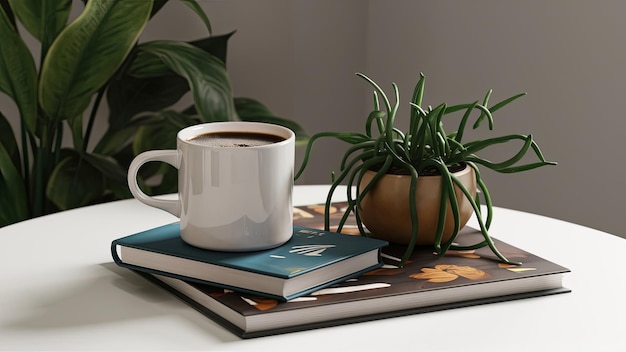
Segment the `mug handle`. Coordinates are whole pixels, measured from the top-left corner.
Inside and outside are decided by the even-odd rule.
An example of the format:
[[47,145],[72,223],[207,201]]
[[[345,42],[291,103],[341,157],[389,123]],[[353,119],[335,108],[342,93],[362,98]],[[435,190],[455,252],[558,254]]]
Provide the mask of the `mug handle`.
[[140,188],[137,181],[137,174],[141,166],[146,163],[152,161],[159,161],[167,163],[178,169],[179,169],[181,161],[181,153],[177,150],[154,150],[144,152],[136,156],[130,164],[128,172],[128,185],[133,196],[142,203],[167,211],[177,217],[180,217],[181,209],[180,199],[172,200],[167,200],[159,199],[146,195]]

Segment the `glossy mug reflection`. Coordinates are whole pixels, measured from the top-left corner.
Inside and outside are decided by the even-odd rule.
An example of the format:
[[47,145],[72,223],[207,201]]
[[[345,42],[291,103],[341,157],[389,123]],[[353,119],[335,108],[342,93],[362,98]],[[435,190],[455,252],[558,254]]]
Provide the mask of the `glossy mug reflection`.
[[[130,165],[128,176],[129,187],[134,197],[145,204],[165,210],[180,218],[181,238],[189,244],[206,249],[225,251],[249,251],[271,248],[282,244],[291,238],[293,227],[293,208],[292,201],[295,147],[295,135],[291,130],[278,125],[250,122],[215,122],[188,127],[177,133],[177,149],[148,151],[137,156]],[[137,172],[142,165],[151,161],[166,162],[178,169],[178,200],[158,199],[147,195],[140,190],[137,183]]]

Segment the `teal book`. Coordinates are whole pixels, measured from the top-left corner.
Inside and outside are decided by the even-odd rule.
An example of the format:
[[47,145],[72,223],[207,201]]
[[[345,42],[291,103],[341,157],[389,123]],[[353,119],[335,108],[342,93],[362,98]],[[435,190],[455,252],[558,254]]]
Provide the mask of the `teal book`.
[[284,301],[296,298],[370,271],[383,265],[380,255],[382,248],[389,244],[385,241],[359,236],[349,236],[307,227],[295,226],[292,238],[284,244],[272,249],[250,252],[230,252],[212,251],[195,247],[187,244],[180,238],[179,223],[173,223],[114,240],[111,245],[111,250],[114,261],[119,266],[151,274],[158,274],[183,280],[216,286],[236,291],[246,292]]

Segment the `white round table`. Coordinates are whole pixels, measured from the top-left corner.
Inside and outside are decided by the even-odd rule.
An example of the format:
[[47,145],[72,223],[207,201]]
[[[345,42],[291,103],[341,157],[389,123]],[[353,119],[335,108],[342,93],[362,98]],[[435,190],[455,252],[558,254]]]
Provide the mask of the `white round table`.
[[[564,286],[572,289],[571,293],[422,314],[246,340],[240,339],[165,291],[130,271],[116,266],[111,259],[110,244],[114,239],[175,221],[168,213],[142,204],[135,200],[124,200],[59,213],[0,228],[0,261],[2,272],[0,290],[0,350],[249,350],[254,351],[301,350],[337,351],[341,350],[422,351],[625,351],[626,284],[623,260],[626,256],[626,239],[578,225],[532,214],[496,207],[491,232],[493,236],[571,269],[564,279]],[[328,186],[295,186],[294,206],[325,202]],[[343,200],[346,191],[340,190],[335,201]]]

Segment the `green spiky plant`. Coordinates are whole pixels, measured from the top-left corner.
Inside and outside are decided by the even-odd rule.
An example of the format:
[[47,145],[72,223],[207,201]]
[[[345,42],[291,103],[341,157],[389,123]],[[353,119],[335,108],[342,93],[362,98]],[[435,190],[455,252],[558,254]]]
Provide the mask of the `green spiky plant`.
[[[473,115],[479,115],[472,126],[475,130],[486,120],[491,131],[493,127],[493,113],[510,103],[525,95],[525,93],[515,95],[489,107],[489,101],[492,90],[488,91],[481,104],[478,100],[471,103],[449,106],[443,103],[433,108],[422,106],[424,91],[425,77],[422,73],[412,95],[408,130],[404,132],[394,126],[399,104],[399,89],[393,82],[395,100],[393,104],[379,85],[364,74],[356,73],[370,84],[374,91],[374,110],[367,116],[364,133],[356,132],[323,132],[313,135],[308,142],[303,161],[295,177],[299,177],[306,168],[313,145],[318,139],[328,137],[336,138],[352,145],[344,154],[339,169],[339,176],[333,179],[326,203],[325,229],[329,229],[329,209],[334,192],[341,183],[347,182],[348,209],[339,223],[340,232],[349,214],[354,212],[361,235],[367,235],[359,215],[361,201],[379,179],[392,170],[400,170],[411,177],[409,194],[414,194],[418,178],[434,172],[442,176],[441,197],[438,224],[434,247],[437,254],[442,256],[449,249],[474,249],[488,246],[501,261],[515,264],[502,255],[495,246],[488,232],[492,219],[492,202],[488,189],[481,177],[478,165],[502,173],[515,173],[557,163],[546,161],[532,135],[515,134],[474,141],[463,141],[465,129]],[[459,206],[455,193],[455,185],[460,189],[471,204],[478,220],[483,239],[480,243],[463,247],[455,245],[454,241],[460,230]],[[523,144],[518,151],[508,159],[498,163],[491,162],[475,154],[489,147],[520,140]],[[479,191],[475,198],[454,174],[450,168],[465,165],[474,170]],[[408,198],[411,218],[411,239],[401,260],[401,265],[405,264],[412,253],[417,239],[419,224],[414,196]],[[446,204],[450,204],[454,218],[454,230],[451,239],[442,244],[442,236],[446,215]],[[444,116],[459,111],[464,112],[456,131],[447,134],[443,126]],[[361,189],[361,179],[368,170],[376,171],[375,176]],[[532,151],[539,161],[520,164],[525,155]],[[486,215],[480,208],[481,196],[486,206]],[[356,187],[356,196],[351,190]],[[384,110],[380,106],[381,97]]]
[[[176,0],[188,6],[206,26],[208,37],[190,41],[161,40],[141,42],[141,36],[146,25],[169,1],[161,0],[0,0],[0,91],[12,99],[19,112],[19,126],[11,126],[0,105],[0,226],[53,212],[111,200],[131,197],[126,182],[126,171],[133,156],[144,150],[175,148],[175,135],[178,130],[189,125],[205,122],[232,120],[262,121],[284,125],[294,130],[300,143],[307,139],[304,131],[294,122],[276,116],[254,99],[233,97],[225,64],[227,43],[232,34],[212,36],[209,18],[196,0]],[[141,170],[142,186],[147,193],[156,194],[176,192],[176,174],[172,168],[152,166]],[[96,141],[93,126],[103,107],[108,107],[107,131]],[[38,57],[34,57],[24,40],[18,23],[40,43]],[[172,106],[191,90],[193,105],[181,111],[174,110]],[[69,20],[73,5],[83,8],[75,19]]]

